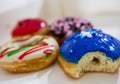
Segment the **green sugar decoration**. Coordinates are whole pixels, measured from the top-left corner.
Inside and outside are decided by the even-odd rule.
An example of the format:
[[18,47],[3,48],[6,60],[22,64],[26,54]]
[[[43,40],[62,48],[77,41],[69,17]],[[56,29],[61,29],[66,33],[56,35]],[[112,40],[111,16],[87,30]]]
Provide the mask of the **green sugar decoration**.
[[27,47],[23,48],[22,48],[9,53],[6,55],[9,57],[13,55],[26,50],[30,48],[30,46]]
[[46,54],[46,58],[48,58],[50,55],[51,54]]

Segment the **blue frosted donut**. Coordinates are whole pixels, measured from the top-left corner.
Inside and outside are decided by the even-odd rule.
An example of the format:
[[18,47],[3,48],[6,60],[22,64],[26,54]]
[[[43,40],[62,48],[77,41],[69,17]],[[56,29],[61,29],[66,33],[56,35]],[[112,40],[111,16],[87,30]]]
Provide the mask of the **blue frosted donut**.
[[63,56],[66,61],[74,63],[78,63],[78,62],[86,53],[91,52],[99,51],[105,53],[107,57],[109,57],[114,61],[118,58],[120,57],[120,41],[113,37],[109,35],[104,33],[100,30],[96,29],[90,29],[86,30],[80,33],[76,33],[68,38],[68,39],[65,40],[60,49],[60,53],[62,57]]

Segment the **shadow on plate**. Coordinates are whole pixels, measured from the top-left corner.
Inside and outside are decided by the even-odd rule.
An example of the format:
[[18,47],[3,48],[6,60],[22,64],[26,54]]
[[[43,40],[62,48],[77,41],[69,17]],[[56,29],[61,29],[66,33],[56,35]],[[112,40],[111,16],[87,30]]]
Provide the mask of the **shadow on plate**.
[[118,77],[118,72],[112,73],[97,73],[93,72],[85,74],[84,76],[79,79],[73,79],[64,74],[63,69],[62,71],[61,67],[58,66],[58,62],[53,68],[51,72],[49,73],[48,80],[49,84],[57,84],[55,83],[60,84],[116,84]]
[[[28,82],[28,81],[31,81],[39,77],[39,78],[41,77],[50,70],[51,67],[49,67],[43,70],[37,71],[36,72],[28,72],[28,73],[18,73],[18,74],[15,74],[15,73],[10,73],[3,70],[3,69],[0,68],[0,82],[6,82],[6,81],[8,82],[9,80],[10,82],[18,81],[19,82],[20,81],[22,83],[22,80],[23,82]],[[38,75],[39,75],[39,76]],[[24,81],[23,81],[24,80]],[[1,83],[0,84],[1,84]]]

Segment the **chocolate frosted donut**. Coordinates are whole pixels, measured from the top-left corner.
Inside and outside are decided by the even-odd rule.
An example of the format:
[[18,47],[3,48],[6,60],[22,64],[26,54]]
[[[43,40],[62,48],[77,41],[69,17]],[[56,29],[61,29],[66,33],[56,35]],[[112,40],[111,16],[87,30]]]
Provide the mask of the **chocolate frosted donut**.
[[[80,32],[86,29],[90,29],[94,27],[93,26],[90,22],[83,18],[73,17],[65,17],[67,18],[60,19],[56,21],[53,22],[50,27],[50,31],[53,36],[58,40],[59,44],[60,44],[68,37],[77,32]],[[60,38],[60,42],[59,40]]]

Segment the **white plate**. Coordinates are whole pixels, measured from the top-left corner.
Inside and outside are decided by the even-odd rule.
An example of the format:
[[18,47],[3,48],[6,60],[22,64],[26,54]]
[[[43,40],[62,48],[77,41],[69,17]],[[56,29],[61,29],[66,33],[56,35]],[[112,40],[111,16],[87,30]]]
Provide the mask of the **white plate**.
[[19,74],[14,74],[6,72],[1,69],[0,70],[0,84],[116,84],[118,79],[118,72],[114,73],[110,74],[112,73],[89,73],[85,74],[82,78],[78,79],[79,80],[72,79],[65,75],[64,73],[58,65],[57,63],[52,66],[44,70],[36,72],[29,73]]
[[[59,66],[58,63],[55,63],[54,65],[48,68],[41,71],[34,72],[21,74],[15,74],[9,73],[1,69],[0,70],[0,84],[116,84],[118,80],[119,76],[118,78],[119,74],[118,76],[118,71],[114,73],[88,73],[86,74],[81,78],[77,80],[72,79],[65,75],[64,73]],[[0,29],[1,30],[0,33],[1,34],[0,37],[0,44],[7,42],[10,40],[10,35],[9,30],[8,32],[6,28],[2,29]],[[109,33],[118,38],[120,37],[119,34],[119,28],[110,28],[109,26],[110,30],[106,28],[107,29],[103,29],[104,31]],[[117,33],[112,33],[115,32]]]

